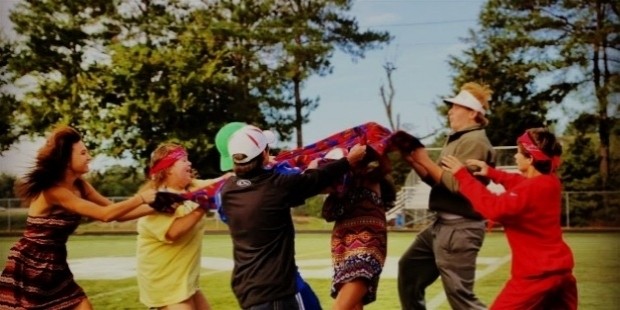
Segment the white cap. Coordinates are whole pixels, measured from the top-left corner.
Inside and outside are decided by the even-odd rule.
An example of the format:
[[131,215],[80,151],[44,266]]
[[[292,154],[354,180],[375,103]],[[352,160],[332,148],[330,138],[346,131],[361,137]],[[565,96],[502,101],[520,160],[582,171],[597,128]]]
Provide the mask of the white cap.
[[246,163],[253,159],[262,153],[268,145],[275,142],[275,135],[273,132],[266,130],[264,131],[255,126],[249,125],[240,129],[231,136],[228,145],[229,154],[234,157],[235,154],[242,154],[246,156],[243,160],[233,160],[237,163]]
[[480,102],[468,91],[462,90],[458,95],[452,98],[447,98],[443,100],[446,103],[455,104],[469,108],[480,113],[484,115],[486,111]]

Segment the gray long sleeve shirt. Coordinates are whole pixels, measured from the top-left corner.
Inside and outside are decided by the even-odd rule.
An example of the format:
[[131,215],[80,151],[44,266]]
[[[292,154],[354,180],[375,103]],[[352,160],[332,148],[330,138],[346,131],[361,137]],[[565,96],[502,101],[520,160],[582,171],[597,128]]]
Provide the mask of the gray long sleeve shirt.
[[[449,155],[455,156],[462,162],[468,159],[475,159],[483,161],[491,166],[495,166],[495,152],[489,140],[483,127],[477,126],[451,133],[448,137],[439,158]],[[481,215],[474,211],[470,203],[465,197],[458,193],[458,182],[450,172],[444,171],[441,178],[440,182],[432,187],[429,199],[429,209],[434,211],[451,213],[472,219],[482,219]],[[482,181],[488,183],[487,179]],[[467,168],[472,171],[471,167]]]

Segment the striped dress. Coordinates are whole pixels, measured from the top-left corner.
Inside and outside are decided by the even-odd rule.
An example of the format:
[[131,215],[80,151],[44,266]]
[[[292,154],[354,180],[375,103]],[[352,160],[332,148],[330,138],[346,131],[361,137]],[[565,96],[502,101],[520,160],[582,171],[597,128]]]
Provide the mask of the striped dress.
[[26,229],[24,235],[10,250],[6,265],[0,277],[0,309],[73,309],[86,297],[84,291],[75,282],[67,262],[67,254],[66,243],[70,234],[78,227],[81,219],[80,215],[63,212],[43,217],[28,217],[26,221]]
[[334,274],[331,291],[331,296],[335,299],[342,285],[351,281],[361,279],[367,283],[368,291],[363,299],[363,303],[367,304],[375,301],[379,279],[385,260],[387,252],[387,235],[385,207],[380,197],[372,191],[363,187],[359,187],[348,191],[346,199],[340,202],[345,204],[345,212],[335,223],[332,233],[331,243],[332,261],[334,269]]

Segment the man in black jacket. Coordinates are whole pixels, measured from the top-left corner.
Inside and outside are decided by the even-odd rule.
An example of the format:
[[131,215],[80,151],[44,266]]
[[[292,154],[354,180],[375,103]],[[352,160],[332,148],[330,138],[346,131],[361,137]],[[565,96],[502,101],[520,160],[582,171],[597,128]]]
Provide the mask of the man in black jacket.
[[234,133],[228,143],[228,150],[233,159],[235,176],[229,178],[222,188],[221,194],[223,211],[228,219],[228,226],[233,240],[234,266],[232,277],[232,285],[233,291],[242,309],[299,309],[296,293],[295,273],[296,275],[294,236],[294,229],[290,208],[302,201],[317,194],[329,186],[364,157],[366,146],[356,145],[352,147],[347,157],[324,166],[319,169],[308,170],[302,174],[281,174],[272,169],[265,168],[269,161],[269,153],[268,144],[273,142],[273,134],[248,125]]

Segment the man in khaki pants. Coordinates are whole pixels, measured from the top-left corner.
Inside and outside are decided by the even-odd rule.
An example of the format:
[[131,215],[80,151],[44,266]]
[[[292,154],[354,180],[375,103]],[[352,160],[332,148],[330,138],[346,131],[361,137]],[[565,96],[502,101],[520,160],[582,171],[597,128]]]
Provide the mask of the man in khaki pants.
[[[429,209],[438,213],[433,223],[418,234],[415,240],[399,261],[398,286],[402,309],[426,309],[425,298],[425,289],[440,276],[448,301],[453,309],[486,309],[485,305],[477,298],[473,291],[477,256],[484,239],[486,225],[481,215],[474,211],[468,200],[458,193],[458,183],[452,175],[430,159],[425,149],[419,149],[409,154],[403,154],[404,159],[409,162],[423,181],[432,187],[429,199]],[[486,86],[475,83],[465,83],[456,97],[443,100],[450,106],[448,114],[451,131],[439,157],[450,155],[456,156],[459,160],[474,159],[484,161],[493,167],[495,154],[484,129],[488,122],[484,115],[488,109],[491,90]]]

